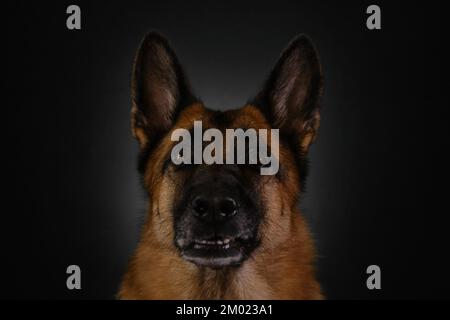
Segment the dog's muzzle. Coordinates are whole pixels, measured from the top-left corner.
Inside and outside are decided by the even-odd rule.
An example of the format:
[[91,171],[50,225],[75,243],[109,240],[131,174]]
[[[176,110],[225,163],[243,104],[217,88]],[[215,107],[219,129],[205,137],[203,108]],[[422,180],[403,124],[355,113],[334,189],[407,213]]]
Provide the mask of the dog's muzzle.
[[259,211],[255,205],[256,201],[249,196],[249,192],[234,175],[223,171],[211,171],[207,169],[197,172],[192,178],[193,182],[187,185],[186,191],[175,215],[175,244],[184,259],[198,265],[216,268],[239,265],[249,256],[258,243],[257,232],[260,218]]

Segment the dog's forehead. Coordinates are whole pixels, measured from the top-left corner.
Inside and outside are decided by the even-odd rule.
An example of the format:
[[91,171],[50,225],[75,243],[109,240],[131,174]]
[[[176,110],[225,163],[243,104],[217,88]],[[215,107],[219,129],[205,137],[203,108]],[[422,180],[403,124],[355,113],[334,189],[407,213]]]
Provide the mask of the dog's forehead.
[[177,122],[176,127],[187,128],[192,127],[195,121],[201,121],[204,129],[209,128],[216,128],[220,130],[229,129],[244,128],[267,129],[271,128],[267,120],[259,109],[252,105],[246,105],[243,107],[236,109],[224,111],[213,110],[202,105],[195,104],[186,109],[182,114]]

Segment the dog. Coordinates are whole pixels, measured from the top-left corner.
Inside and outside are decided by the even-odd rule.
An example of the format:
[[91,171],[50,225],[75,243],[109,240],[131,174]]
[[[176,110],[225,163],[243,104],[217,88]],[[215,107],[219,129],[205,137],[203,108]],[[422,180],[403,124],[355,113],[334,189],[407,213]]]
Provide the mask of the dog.
[[[140,148],[138,165],[143,185],[148,196],[148,212],[141,233],[141,238],[122,281],[118,295],[118,299],[322,299],[323,295],[315,274],[315,250],[310,231],[298,205],[300,197],[304,189],[308,165],[307,155],[309,147],[316,139],[320,121],[319,108],[323,85],[322,69],[315,48],[307,36],[301,35],[294,38],[282,53],[259,93],[241,108],[227,111],[211,111],[193,94],[185,74],[173,50],[166,39],[156,32],[151,32],[143,39],[135,57],[132,75],[132,99],[131,122],[133,136],[137,139]],[[279,129],[279,171],[272,175],[261,175],[257,164],[191,164],[175,165],[171,159],[171,151],[175,143],[170,137],[176,129],[192,130],[195,121],[201,121],[204,128],[215,128],[222,132],[227,128]]]

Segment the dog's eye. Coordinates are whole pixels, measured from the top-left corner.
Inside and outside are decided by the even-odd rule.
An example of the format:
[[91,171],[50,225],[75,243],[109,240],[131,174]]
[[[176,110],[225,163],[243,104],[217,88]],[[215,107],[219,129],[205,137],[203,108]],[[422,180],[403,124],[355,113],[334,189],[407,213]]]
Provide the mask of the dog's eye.
[[271,166],[271,163],[270,162],[265,164],[264,164],[260,162],[259,163],[259,167],[262,168],[267,168]]
[[[183,150],[179,150],[181,151],[176,155],[175,159],[171,160],[171,162],[175,169],[176,170],[188,168],[194,165],[192,163],[193,161],[192,156],[190,160],[183,156]],[[192,151],[191,154],[192,155]]]
[[177,161],[174,163],[180,163],[182,161],[183,157],[183,152],[181,149],[180,151],[176,156],[174,160]]
[[170,166],[174,166],[176,168],[180,168],[186,165],[182,162],[181,161],[183,157],[182,151],[175,156],[174,158],[171,152],[164,162],[163,166],[163,170],[167,170]]

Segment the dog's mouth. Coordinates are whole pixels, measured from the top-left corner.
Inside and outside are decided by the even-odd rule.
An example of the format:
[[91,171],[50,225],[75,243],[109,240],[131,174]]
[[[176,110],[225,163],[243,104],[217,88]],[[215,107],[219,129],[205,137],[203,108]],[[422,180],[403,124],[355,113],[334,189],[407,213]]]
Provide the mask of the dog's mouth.
[[188,241],[176,241],[181,252],[181,256],[186,260],[200,266],[204,266],[212,268],[220,268],[230,266],[238,266],[247,258],[256,245],[257,242],[254,237],[247,235],[236,237],[217,237],[209,239],[195,239]]

